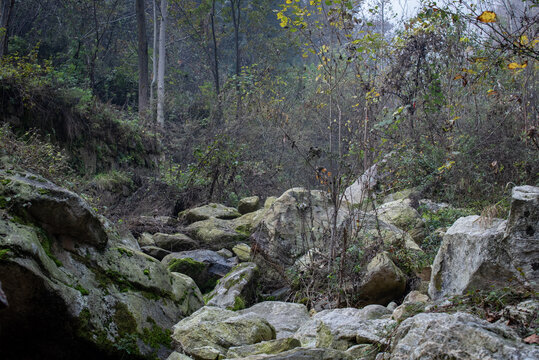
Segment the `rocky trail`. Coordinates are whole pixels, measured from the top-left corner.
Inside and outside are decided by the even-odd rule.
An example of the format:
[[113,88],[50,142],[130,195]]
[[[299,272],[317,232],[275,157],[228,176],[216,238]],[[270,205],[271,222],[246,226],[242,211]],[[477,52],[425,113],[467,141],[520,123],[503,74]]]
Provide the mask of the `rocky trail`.
[[[2,359],[249,359],[425,359],[539,359],[539,300],[539,187],[523,186],[513,188],[510,214],[507,220],[474,216],[460,217],[450,228],[437,230],[444,238],[433,263],[411,269],[395,261],[395,248],[411,259],[423,259],[425,254],[420,245],[427,232],[416,202],[434,212],[449,205],[411,199],[409,191],[393,194],[377,204],[362,206],[350,200],[335,209],[325,192],[295,188],[262,203],[258,197],[243,198],[236,209],[212,203],[179,213],[178,217],[142,216],[128,220],[130,232],[99,215],[79,196],[34,174],[0,170],[0,345]],[[305,301],[294,296],[294,283],[307,277],[312,269],[325,269],[337,233],[371,250],[359,272],[340,278],[338,285],[344,294],[354,294],[356,307],[346,307],[321,293]],[[346,190],[357,199],[363,188]]]

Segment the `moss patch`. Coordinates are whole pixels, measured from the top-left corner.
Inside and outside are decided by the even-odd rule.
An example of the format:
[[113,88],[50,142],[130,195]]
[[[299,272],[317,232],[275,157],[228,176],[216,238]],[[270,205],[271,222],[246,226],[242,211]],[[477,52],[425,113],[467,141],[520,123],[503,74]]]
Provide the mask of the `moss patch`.
[[236,296],[234,301],[234,305],[231,310],[235,311],[245,309],[245,302],[243,298],[239,296]]
[[122,337],[128,334],[136,333],[137,328],[137,324],[135,319],[131,313],[128,309],[127,305],[123,303],[118,302],[115,306],[115,312],[113,316],[114,323],[115,323],[118,329],[118,332]]
[[153,319],[149,319],[152,324],[152,328],[144,328],[142,334],[139,336],[142,341],[154,349],[158,349],[162,346],[169,348],[172,348],[172,341],[171,334],[172,336],[172,331],[168,329],[164,329],[158,326]]
[[172,272],[178,272],[193,277],[202,272],[206,269],[206,264],[197,261],[191,258],[185,258],[181,259],[175,259],[171,261],[168,268]]
[[0,261],[5,260],[9,257],[9,249],[0,249]]
[[76,287],[75,285],[75,289],[79,291],[83,296],[85,296],[89,295],[89,291],[79,284]]

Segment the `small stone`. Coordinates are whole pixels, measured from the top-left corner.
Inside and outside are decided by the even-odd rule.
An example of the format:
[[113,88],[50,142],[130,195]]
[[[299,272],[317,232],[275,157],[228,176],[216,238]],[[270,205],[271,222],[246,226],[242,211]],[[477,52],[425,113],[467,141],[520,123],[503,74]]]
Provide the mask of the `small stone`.
[[248,245],[244,243],[239,243],[232,248],[233,253],[237,256],[239,260],[243,262],[247,262],[251,260],[251,247]]

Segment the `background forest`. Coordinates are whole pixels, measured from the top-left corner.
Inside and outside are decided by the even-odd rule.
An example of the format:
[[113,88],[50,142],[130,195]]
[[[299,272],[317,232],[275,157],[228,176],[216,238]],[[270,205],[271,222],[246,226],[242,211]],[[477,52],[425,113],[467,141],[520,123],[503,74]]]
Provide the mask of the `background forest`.
[[539,185],[539,116],[538,107],[539,11],[535,0],[513,0],[424,2],[405,13],[397,2],[339,0],[1,0],[0,128],[2,167],[25,167],[82,193],[94,205],[116,220],[131,214],[152,212],[170,215],[198,203],[216,201],[235,206],[243,195],[274,196],[293,186],[320,188],[338,194],[374,163],[384,161],[380,171],[384,176],[378,192],[388,192],[413,187],[431,198],[477,209],[494,204],[493,211],[504,212],[509,184]]

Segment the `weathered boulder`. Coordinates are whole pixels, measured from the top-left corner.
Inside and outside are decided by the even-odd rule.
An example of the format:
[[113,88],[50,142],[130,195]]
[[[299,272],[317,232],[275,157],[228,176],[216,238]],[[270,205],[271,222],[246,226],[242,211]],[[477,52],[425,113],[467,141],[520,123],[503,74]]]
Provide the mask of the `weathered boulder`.
[[530,287],[538,292],[539,264],[539,243],[536,231],[539,229],[539,187],[523,186],[513,188],[513,193],[509,220],[492,219],[488,222],[477,216],[470,216],[458,219],[447,231],[433,265],[429,294],[433,300],[449,295],[461,294],[473,289],[489,290],[493,287]]
[[395,265],[386,252],[378,253],[367,265],[367,270],[361,281],[358,289],[360,301],[364,304],[377,304],[386,305],[393,300],[397,299],[403,295],[406,287],[406,275]]
[[400,322],[407,318],[408,318],[424,311],[430,298],[426,295],[414,290],[409,293],[404,299],[402,304],[395,308],[392,314],[392,318],[397,321]]
[[104,248],[108,239],[102,224],[92,208],[76,194],[58,186],[41,177],[28,173],[6,171],[0,170],[0,207],[8,208],[12,212],[26,220],[38,225],[53,236],[69,238],[81,243],[86,243],[99,248]]
[[235,222],[228,220],[213,218],[209,218],[209,219],[193,223],[186,228],[186,232],[193,238],[199,241],[202,247],[217,251],[223,248],[231,248],[238,243],[244,241],[248,238],[249,234],[242,231],[237,231]]
[[522,281],[527,285],[533,288],[535,292],[539,291],[539,187],[529,186],[519,186],[512,189],[512,199],[510,213],[508,218],[504,241],[505,248],[509,255],[513,269],[517,269]]
[[184,354],[174,351],[175,352],[172,352],[166,360],[193,360],[192,358]]
[[251,312],[267,320],[276,330],[276,339],[287,338],[293,335],[303,324],[307,322],[310,318],[307,308],[302,304],[274,301],[265,301],[254,305],[249,308],[240,311],[242,314]]
[[373,189],[376,185],[378,180],[378,165],[374,164],[368,169],[351,185],[345,189],[344,194],[344,199],[351,204],[360,204],[366,200],[368,196],[368,192]]
[[232,220],[233,226],[235,231],[245,235],[250,236],[255,230],[263,219],[268,209],[264,208],[242,215],[242,216]]
[[239,243],[232,248],[233,253],[237,256],[240,261],[246,262],[251,260],[251,247],[248,245],[244,243]]
[[191,277],[196,282],[200,289],[204,292],[210,291],[216,286],[217,280],[228,274],[237,263],[236,258],[225,258],[213,251],[200,249],[169,254],[163,258],[162,263],[168,267],[170,271],[183,273]]
[[425,237],[424,227],[424,223],[418,211],[411,206],[411,199],[401,199],[381,204],[376,210],[379,217],[384,222],[392,224],[403,230],[409,232],[412,238],[417,241]]
[[320,347],[341,350],[346,350],[352,346],[359,344],[386,344],[388,341],[388,336],[395,324],[393,320],[385,318],[373,319],[371,311],[366,311],[362,309],[348,308],[343,309],[325,310],[316,314],[307,322],[301,326],[294,336],[300,341],[303,347]]
[[199,247],[199,243],[188,236],[181,233],[171,234],[157,233],[152,236],[154,242],[156,246],[171,252],[177,252],[195,249]]
[[502,314],[504,319],[513,323],[520,324],[526,328],[537,328],[539,324],[538,323],[539,305],[539,301],[535,299],[530,299],[519,303],[515,305],[511,305],[504,308]]
[[207,305],[228,309],[237,310],[245,308],[245,306],[250,304],[254,300],[256,289],[256,284],[258,272],[258,267],[255,263],[244,262],[233,268],[226,276],[221,279],[213,291],[207,295]]
[[391,193],[384,197],[383,202],[383,203],[387,203],[399,200],[408,199],[410,196],[414,191],[414,189],[404,189],[399,191]]
[[234,253],[231,251],[225,248],[221,249],[222,250],[217,251],[217,255],[218,254],[223,257],[228,259],[234,257]]
[[433,264],[429,293],[430,297],[435,300],[447,295],[459,295],[473,289],[489,289],[493,286],[502,288],[514,274],[513,270],[506,266],[510,263],[506,252],[503,248],[502,242],[506,225],[506,221],[499,219],[493,219],[490,226],[486,228],[480,223],[479,216],[469,216],[458,219],[447,231]]
[[269,354],[251,355],[240,359],[245,360],[293,360],[353,360],[355,358],[342,351],[332,349],[316,348],[306,348],[298,347],[291,350],[276,354]]
[[141,248],[147,246],[154,246],[156,245],[152,235],[148,233],[142,233],[138,238],[137,240]]
[[[301,188],[294,188],[285,192],[282,196],[278,198],[268,210],[253,237],[256,242],[257,249],[274,262],[285,267],[293,265],[295,261],[309,250],[309,246],[323,248],[325,244],[325,237],[329,231],[334,208],[330,205],[327,195],[322,191],[311,191]],[[347,217],[344,211],[338,214],[337,225],[342,224]],[[312,243],[307,246],[304,239],[312,239]]]
[[232,311],[222,309],[217,307],[205,306],[187,318],[183,319],[174,326],[173,339],[178,345],[178,350],[183,351],[196,359],[215,359],[220,355],[225,357],[227,351],[230,347],[248,345],[270,340],[275,339],[275,331],[271,325],[265,320],[253,314],[239,314]]
[[423,313],[407,319],[400,324],[391,343],[390,360],[410,360],[419,359],[424,360],[447,359],[477,360],[488,359],[498,360],[513,359],[539,359],[539,348],[532,345],[525,345],[512,330],[502,325],[491,324],[472,315],[464,313],[447,314],[443,313]]
[[238,210],[240,214],[245,214],[256,211],[259,208],[260,204],[260,198],[257,196],[253,196],[249,197],[243,198],[239,201],[238,206]]
[[127,219],[126,223],[133,234],[138,237],[145,233],[149,234],[162,233],[168,233],[166,234],[176,233],[180,231],[181,227],[180,221],[175,217],[163,216],[138,216]]
[[246,357],[251,355],[266,354],[277,354],[302,346],[298,339],[292,338],[281,338],[279,339],[272,340],[256,343],[256,344],[233,347],[229,348],[226,358],[241,358]]
[[187,210],[179,214],[181,219],[182,218],[189,223],[192,223],[200,221],[207,220],[211,218],[226,219],[233,219],[238,217],[241,215],[236,209],[222,205],[222,204],[211,203],[206,205],[199,207]]
[[[132,354],[148,357],[166,358],[172,349],[167,332],[176,321],[190,314],[203,305],[202,295],[193,280],[183,275],[171,274],[161,263],[137,250],[124,245],[123,237],[104,219],[99,231],[94,229],[94,234],[106,234],[105,241],[82,240],[74,235],[87,230],[89,225],[83,223],[89,219],[87,210],[71,211],[70,227],[81,222],[81,230],[58,231],[51,219],[58,219],[53,213],[45,219],[32,216],[21,218],[17,206],[0,209],[0,280],[11,305],[0,312],[0,321],[3,330],[0,338],[3,359],[31,358],[38,354],[44,358],[107,358],[107,353],[119,357]],[[82,210],[88,206],[80,199],[73,199],[74,194],[67,194],[47,183],[54,191],[42,194],[61,202],[49,210],[53,212],[62,206],[68,207],[81,202]],[[39,193],[41,181],[20,181],[24,193]],[[62,204],[60,194],[69,198]],[[40,336],[34,336],[36,327],[40,329]],[[19,181],[1,182],[6,185]],[[17,193],[9,196],[17,198]]]
[[171,252],[155,246],[142,246],[141,248],[142,252],[158,260],[162,260],[167,255],[171,254]]

